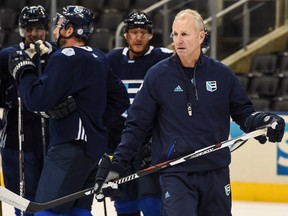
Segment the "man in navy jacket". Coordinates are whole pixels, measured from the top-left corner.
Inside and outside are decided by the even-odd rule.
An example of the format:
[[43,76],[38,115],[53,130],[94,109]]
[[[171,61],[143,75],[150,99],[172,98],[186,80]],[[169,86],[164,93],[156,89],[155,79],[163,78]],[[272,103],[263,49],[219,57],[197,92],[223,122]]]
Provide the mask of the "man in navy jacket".
[[[107,128],[114,122],[113,118],[120,116],[129,106],[129,99],[125,86],[111,71],[104,53],[96,49],[84,45],[86,41],[93,32],[95,22],[93,12],[81,6],[71,5],[63,8],[55,17],[55,25],[53,33],[59,48],[51,57],[44,71],[43,76],[37,77],[34,59],[29,57],[22,52],[11,53],[10,71],[18,83],[21,96],[24,103],[30,110],[44,112],[50,116],[49,126],[50,138],[46,159],[39,183],[36,195],[36,202],[46,202],[93,186],[98,162],[101,155],[107,151]],[[91,209],[93,196],[87,196],[53,209],[42,211],[36,214],[40,216],[53,215],[74,215],[91,216]],[[69,99],[73,101],[67,104],[67,109],[59,113],[57,107]],[[72,102],[76,106],[69,106]]]
[[[152,165],[174,158],[186,155],[195,151],[228,139],[230,127],[230,116],[246,133],[260,127],[276,121],[276,128],[269,127],[267,137],[270,142],[281,142],[284,133],[285,121],[279,116],[271,113],[255,112],[252,103],[243,91],[237,78],[231,70],[220,62],[203,54],[201,50],[201,45],[205,37],[205,31],[202,16],[196,11],[188,9],[179,12],[175,17],[172,28],[173,45],[175,49],[175,55],[160,62],[149,69],[145,77],[143,85],[128,112],[128,117],[121,138],[121,142],[115,151],[109,172],[105,181],[109,181],[116,178],[121,174],[147,135],[148,131],[152,128]],[[232,158],[228,147],[224,149],[199,157],[181,164],[164,169],[160,174],[163,206],[163,215],[173,216],[177,215],[186,216],[226,216],[231,215],[231,196],[229,166]],[[266,143],[266,136],[256,137],[262,143]]]

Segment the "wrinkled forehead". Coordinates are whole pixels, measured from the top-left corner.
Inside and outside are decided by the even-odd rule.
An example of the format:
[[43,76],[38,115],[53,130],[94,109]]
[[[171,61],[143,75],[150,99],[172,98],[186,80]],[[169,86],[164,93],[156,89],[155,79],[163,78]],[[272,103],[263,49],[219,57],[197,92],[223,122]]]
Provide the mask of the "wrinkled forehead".
[[180,31],[178,30],[185,31],[200,31],[204,30],[204,26],[203,21],[199,19],[196,15],[189,13],[183,13],[176,15],[172,25],[172,31]]
[[175,18],[172,25],[172,31],[176,31],[174,30],[180,31],[178,30],[186,31],[190,29],[193,29],[195,25],[194,26],[194,22],[193,18],[186,16],[182,16],[180,17],[175,17]]

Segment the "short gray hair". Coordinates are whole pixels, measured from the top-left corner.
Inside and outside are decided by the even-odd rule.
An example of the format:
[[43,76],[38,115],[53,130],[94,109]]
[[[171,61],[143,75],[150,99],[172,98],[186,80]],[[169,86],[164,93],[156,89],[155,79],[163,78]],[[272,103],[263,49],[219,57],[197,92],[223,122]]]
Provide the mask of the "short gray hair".
[[174,20],[176,20],[176,19],[181,17],[185,17],[186,14],[189,14],[193,16],[194,18],[194,23],[197,28],[196,30],[201,31],[203,31],[205,29],[204,22],[202,17],[196,10],[188,9],[184,9],[177,13]]

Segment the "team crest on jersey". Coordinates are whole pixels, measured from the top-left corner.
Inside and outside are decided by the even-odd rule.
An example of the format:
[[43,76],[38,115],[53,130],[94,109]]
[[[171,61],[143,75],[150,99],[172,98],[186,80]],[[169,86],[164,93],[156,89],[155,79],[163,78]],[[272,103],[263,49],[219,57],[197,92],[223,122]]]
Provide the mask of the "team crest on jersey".
[[206,81],[206,89],[211,92],[213,92],[217,90],[217,82],[215,81]]
[[122,81],[124,84],[126,88],[130,99],[130,100],[131,105],[136,95],[141,88],[143,84],[143,80],[122,80]]
[[71,56],[75,55],[75,50],[72,48],[64,48],[61,53],[62,53],[67,56]]

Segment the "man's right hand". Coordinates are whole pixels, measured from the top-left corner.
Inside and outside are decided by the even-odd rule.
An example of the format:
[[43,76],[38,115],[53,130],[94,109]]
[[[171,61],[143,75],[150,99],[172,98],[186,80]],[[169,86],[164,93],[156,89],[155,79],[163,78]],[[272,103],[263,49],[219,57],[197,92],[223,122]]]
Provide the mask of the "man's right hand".
[[25,71],[31,71],[36,73],[36,67],[34,63],[33,63],[31,59],[24,51],[20,50],[21,51],[15,51],[9,54],[9,71],[16,80],[18,82],[20,82]]
[[98,166],[98,170],[96,174],[96,182],[94,187],[94,191],[96,195],[96,199],[100,202],[103,201],[106,196],[111,196],[115,194],[114,191],[115,189],[117,190],[118,188],[116,185],[116,189],[115,187],[115,183],[111,182],[111,181],[119,178],[119,173],[115,172],[117,171],[110,170],[111,166],[111,161],[110,157],[106,154],[104,154],[104,155],[99,162]]

